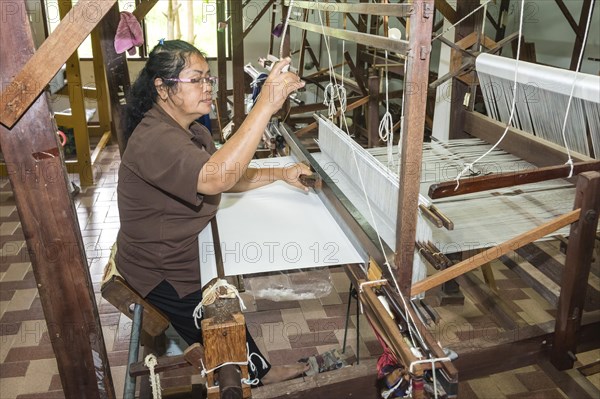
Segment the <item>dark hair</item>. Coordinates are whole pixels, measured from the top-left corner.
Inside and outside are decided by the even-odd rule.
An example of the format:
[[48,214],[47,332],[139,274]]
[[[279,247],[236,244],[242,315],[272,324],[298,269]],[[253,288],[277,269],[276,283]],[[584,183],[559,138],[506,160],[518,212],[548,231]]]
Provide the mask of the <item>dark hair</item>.
[[177,82],[163,80],[167,78],[177,78],[179,74],[184,68],[190,56],[194,54],[204,57],[204,54],[194,46],[182,40],[162,40],[154,48],[149,55],[147,62],[134,83],[131,87],[128,97],[123,127],[124,131],[124,138],[126,143],[133,131],[143,118],[145,113],[150,109],[156,101],[158,93],[154,82],[156,78],[162,78],[165,86],[170,90],[177,85]]

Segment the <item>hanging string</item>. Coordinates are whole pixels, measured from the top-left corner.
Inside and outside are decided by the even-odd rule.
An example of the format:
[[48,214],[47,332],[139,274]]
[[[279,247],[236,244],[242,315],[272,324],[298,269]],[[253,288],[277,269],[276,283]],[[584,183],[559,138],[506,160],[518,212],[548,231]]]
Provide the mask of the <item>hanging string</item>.
[[460,187],[460,179],[466,172],[472,171],[472,167],[496,148],[506,136],[512,123],[516,107],[517,87],[517,83],[521,46],[524,15],[524,9],[525,1],[521,0],[521,4],[519,26],[519,37],[517,49],[513,89],[513,99],[512,99],[510,115],[503,133],[499,139],[489,150],[472,162],[465,165],[462,171],[456,177],[456,183],[455,191]]
[[291,15],[291,11],[293,6],[294,0],[290,0],[289,9],[288,7],[286,18],[285,16],[284,25],[282,31],[280,46],[279,53],[279,59],[283,59],[283,49],[287,32],[289,20]]
[[[451,29],[452,29],[465,20],[474,14],[482,8],[492,1],[493,0],[487,0],[486,2],[482,4],[464,17],[452,25],[450,26],[441,33],[436,36],[432,39],[432,42],[436,40],[440,37],[444,35],[446,33]],[[485,20],[485,15],[484,18]]]
[[331,52],[329,42],[329,37],[325,34],[324,25],[321,12],[319,9],[318,14],[327,53],[329,65],[328,66],[330,83],[325,87],[323,104],[328,107],[328,116],[332,121],[337,113],[337,110],[335,104],[335,100],[338,99],[340,106],[341,113],[346,111],[346,90],[343,83],[339,85],[335,76],[335,71],[331,57]]
[[389,92],[388,69],[388,52],[386,49],[385,54],[385,69],[384,73],[385,77],[385,91],[386,111],[383,116],[380,122],[379,127],[379,136],[381,140],[387,143],[388,166],[391,170],[393,166],[393,144],[394,140],[393,125],[393,119],[391,114],[389,110]]
[[565,164],[570,165],[570,172],[568,178],[572,177],[574,165],[569,146],[566,139],[566,129],[567,121],[569,114],[574,94],[576,83],[580,70],[582,60],[585,50],[585,46],[591,23],[595,0],[591,0],[590,7],[588,13],[588,17],[585,31],[575,73],[566,109],[564,120],[562,126],[562,136],[563,140],[568,156],[568,160]]
[[[217,279],[217,281],[203,293],[201,301],[194,310],[193,315],[196,328],[200,329],[198,322],[202,317],[202,311],[203,307],[212,304],[219,298],[238,298],[242,310],[246,309],[245,305],[236,287],[223,279]],[[225,294],[218,293],[220,288],[225,288]]]
[[155,373],[155,368],[158,363],[156,356],[154,354],[150,354],[145,357],[144,364],[148,368],[150,373],[149,378],[151,384],[153,397],[155,399],[162,399],[162,390],[160,382],[160,378],[158,374]]

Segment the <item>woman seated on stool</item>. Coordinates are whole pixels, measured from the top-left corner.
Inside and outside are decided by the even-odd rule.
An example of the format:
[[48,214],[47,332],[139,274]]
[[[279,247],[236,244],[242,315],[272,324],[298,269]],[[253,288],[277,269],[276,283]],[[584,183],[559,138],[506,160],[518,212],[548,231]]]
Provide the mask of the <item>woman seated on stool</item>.
[[[201,332],[194,324],[193,311],[202,298],[200,278],[198,235],[217,212],[221,193],[246,191],[281,180],[304,191],[298,178],[300,174],[310,174],[308,167],[301,164],[265,171],[248,167],[270,118],[279,110],[290,93],[305,85],[296,74],[282,71],[290,59],[277,63],[273,68],[257,102],[238,130],[218,151],[207,128],[194,121],[211,111],[212,92],[216,82],[202,53],[192,45],[180,40],[160,41],[153,50],[131,90],[125,117],[125,136],[128,141],[120,165],[118,182],[118,204],[120,216],[116,265],[127,282],[152,304],[166,314],[174,328],[189,345],[201,341]],[[303,364],[262,368],[262,362],[256,361],[257,377],[265,384],[295,378],[309,367]],[[252,337],[247,333],[250,353],[261,354]]]

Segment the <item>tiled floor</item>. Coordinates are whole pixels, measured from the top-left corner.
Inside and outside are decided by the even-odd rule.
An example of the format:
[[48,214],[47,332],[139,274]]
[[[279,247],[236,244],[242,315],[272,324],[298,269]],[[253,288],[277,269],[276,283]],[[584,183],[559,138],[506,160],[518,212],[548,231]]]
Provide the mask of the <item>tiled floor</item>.
[[[64,398],[59,376],[48,334],[10,185],[6,178],[0,178],[0,185],[0,349],[0,399]],[[349,282],[342,268],[333,268],[323,272],[330,283],[326,294],[312,299],[277,301],[257,297],[258,285],[265,282],[260,278],[245,278],[246,290],[242,296],[247,307],[246,318],[249,329],[266,357],[275,365],[295,362],[300,358],[324,352],[332,348],[340,348],[343,338],[348,296]],[[75,202],[95,292],[117,397],[122,396],[131,322],[99,295],[99,284],[105,263],[119,226],[116,198],[117,170],[119,163],[117,147],[113,145],[104,150],[95,168],[96,186],[82,188]],[[566,394],[557,387],[541,366],[535,365],[460,384],[460,398],[566,398]],[[553,319],[554,308],[526,285],[507,267],[498,262],[494,267],[498,286],[506,297],[511,297],[513,310],[521,317],[523,323],[543,322]],[[435,327],[443,344],[450,344],[482,334],[490,334],[491,319],[467,298],[463,306],[449,306],[436,309],[445,323],[465,327],[458,329],[445,329],[443,325]],[[347,343],[354,353],[359,349],[361,359],[379,356],[381,349],[371,329],[361,316],[359,348],[356,347],[356,307],[352,304]],[[600,397],[600,373],[585,378],[575,369],[568,372],[571,378],[582,385],[590,397]],[[182,385],[198,380],[198,376],[190,377],[190,368],[163,374],[162,387]],[[594,363],[600,359],[600,352],[579,353],[577,366]],[[475,278],[483,279],[479,273],[474,273]]]

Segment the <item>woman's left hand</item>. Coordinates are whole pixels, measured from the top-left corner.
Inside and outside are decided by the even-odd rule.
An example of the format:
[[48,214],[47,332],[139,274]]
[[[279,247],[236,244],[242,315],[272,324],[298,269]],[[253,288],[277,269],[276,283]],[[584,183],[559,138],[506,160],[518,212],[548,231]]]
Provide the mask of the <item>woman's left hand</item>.
[[287,183],[304,191],[309,191],[308,187],[304,186],[301,182],[300,175],[305,175],[309,176],[312,175],[312,172],[308,166],[302,163],[296,163],[283,169],[283,180]]

